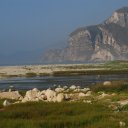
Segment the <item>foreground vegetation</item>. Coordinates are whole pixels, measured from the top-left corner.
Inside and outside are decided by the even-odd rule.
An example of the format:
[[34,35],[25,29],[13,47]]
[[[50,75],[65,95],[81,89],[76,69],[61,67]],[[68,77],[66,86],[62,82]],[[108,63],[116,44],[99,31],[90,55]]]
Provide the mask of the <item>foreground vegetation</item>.
[[29,103],[13,105],[5,108],[0,113],[0,127],[3,128],[86,128],[110,128],[119,128],[119,124],[120,120],[126,122],[128,122],[128,112],[124,112],[123,109],[121,112],[117,113],[113,112],[110,108],[107,107],[102,103],[87,104],[78,102],[79,103],[46,103],[40,102],[38,103]]
[[[5,107],[2,106],[3,100],[0,100],[0,128],[86,128],[112,128],[127,127],[128,125],[128,105],[120,106],[116,102],[122,100],[127,100],[128,98],[128,81],[113,81],[110,85],[104,86],[103,83],[99,83],[94,86],[90,87],[93,92],[93,97],[87,97],[87,99],[93,101],[90,103],[79,101],[69,102],[65,101],[60,103],[45,102],[39,101],[41,102],[31,102],[15,104]],[[111,94],[107,97],[103,97],[102,99],[98,99],[99,95],[100,95],[99,92],[101,92],[103,91],[108,94]],[[120,126],[120,122],[125,122],[125,125]],[[113,94],[114,92],[114,95],[110,95]]]
[[110,93],[110,92],[113,93],[111,92],[120,93],[128,93],[128,80],[126,81],[122,81],[124,80],[120,81],[122,80],[118,81],[120,80],[116,81],[111,81],[111,82],[110,86],[109,84],[107,85],[103,85],[103,83],[98,83],[94,85],[90,86],[91,90],[94,92],[98,92],[102,91]]

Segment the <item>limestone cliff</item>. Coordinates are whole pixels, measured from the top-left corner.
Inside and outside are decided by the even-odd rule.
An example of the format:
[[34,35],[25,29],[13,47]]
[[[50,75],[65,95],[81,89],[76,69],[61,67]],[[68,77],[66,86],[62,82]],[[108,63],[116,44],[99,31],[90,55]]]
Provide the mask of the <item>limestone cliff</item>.
[[44,60],[48,62],[71,62],[69,61],[78,62],[83,62],[98,61],[102,61],[115,60],[119,59],[121,60],[128,59],[128,7],[124,7],[120,9],[115,11],[110,18],[107,19],[104,23],[97,25],[90,26],[79,28],[72,32],[69,36],[68,43],[67,47],[63,49],[51,50],[47,52],[44,56]]

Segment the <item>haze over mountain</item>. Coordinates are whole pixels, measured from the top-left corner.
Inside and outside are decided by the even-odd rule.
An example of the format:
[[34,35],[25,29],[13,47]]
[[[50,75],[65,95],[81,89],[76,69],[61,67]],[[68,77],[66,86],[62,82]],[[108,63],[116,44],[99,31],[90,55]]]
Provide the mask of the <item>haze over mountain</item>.
[[74,31],[69,35],[68,44],[66,48],[62,49],[49,50],[44,56],[44,61],[49,62],[75,62],[90,62],[101,61],[120,60],[128,60],[128,7],[124,7],[115,11],[110,18],[109,18],[102,23],[101,24],[84,27],[79,28]]
[[0,65],[8,65],[27,64],[31,64],[40,63],[41,58],[44,52],[50,49],[55,49],[62,48],[66,47],[69,33],[70,33],[75,29],[81,26],[86,26],[101,23],[105,19],[110,16],[113,11],[121,7],[128,5],[128,0],[117,0],[116,2],[111,0],[73,0],[57,0],[53,1],[49,0],[37,0],[39,1],[31,0],[0,0]]

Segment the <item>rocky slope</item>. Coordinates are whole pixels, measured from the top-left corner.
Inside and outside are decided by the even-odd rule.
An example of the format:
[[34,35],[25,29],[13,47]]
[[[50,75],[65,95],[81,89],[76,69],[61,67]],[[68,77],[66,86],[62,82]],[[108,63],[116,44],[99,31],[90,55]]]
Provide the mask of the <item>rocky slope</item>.
[[44,61],[47,62],[89,62],[100,61],[119,60],[124,60],[128,59],[128,7],[124,7],[120,9],[115,11],[110,18],[109,18],[102,23],[102,24],[90,26],[79,28],[74,31],[69,35],[68,44],[66,48],[62,49],[48,50],[50,51],[46,52],[43,58]]

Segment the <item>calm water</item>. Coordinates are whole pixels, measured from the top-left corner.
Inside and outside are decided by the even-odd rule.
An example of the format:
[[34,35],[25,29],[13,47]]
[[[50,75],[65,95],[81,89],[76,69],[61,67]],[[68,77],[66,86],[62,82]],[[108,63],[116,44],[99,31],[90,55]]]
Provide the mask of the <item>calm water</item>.
[[84,87],[85,87],[92,84],[104,81],[119,80],[128,80],[128,74],[125,74],[121,75],[99,75],[101,76],[97,75],[88,75],[72,76],[66,76],[56,77],[52,76],[42,77],[24,78],[12,78],[1,80],[0,81],[0,89],[7,89],[10,87],[8,86],[13,86],[17,89],[23,89],[21,90],[28,89],[26,90],[30,89],[35,88],[35,87],[39,89],[45,89],[53,86],[54,85],[59,85],[63,86],[68,85],[66,86],[74,85],[78,85]]

